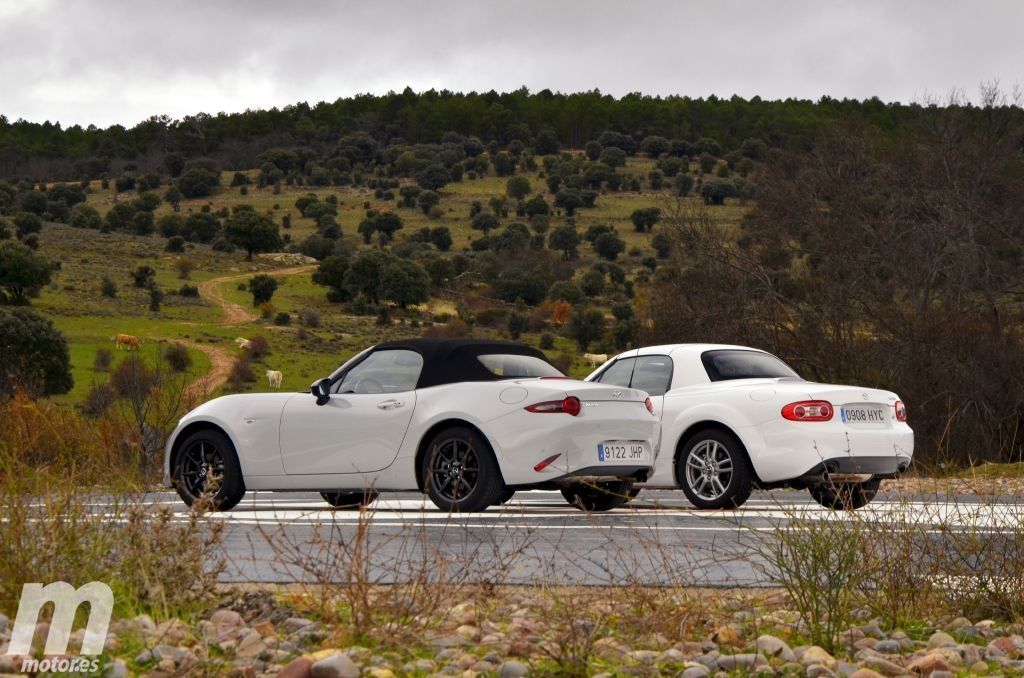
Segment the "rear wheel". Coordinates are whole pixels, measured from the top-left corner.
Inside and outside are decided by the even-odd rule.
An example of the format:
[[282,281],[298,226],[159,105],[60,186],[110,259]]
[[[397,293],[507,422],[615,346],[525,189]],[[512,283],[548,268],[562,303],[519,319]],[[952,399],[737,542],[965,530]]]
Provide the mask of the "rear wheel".
[[202,505],[207,501],[213,510],[231,510],[245,495],[244,481],[235,449],[229,438],[220,430],[208,429],[194,432],[184,440],[175,457],[171,475],[173,484],[179,495],[188,506]]
[[631,494],[633,489],[631,481],[606,481],[608,482],[586,483],[581,482],[566,487],[561,490],[563,496],[569,504],[586,512],[605,512],[624,505],[636,494]]
[[464,427],[453,427],[439,432],[430,443],[422,459],[421,471],[427,493],[438,508],[448,512],[479,512],[499,502],[504,486],[501,473],[489,444],[474,430]]
[[516,490],[513,488],[505,486],[502,490],[495,505],[501,505],[505,504],[512,499],[515,494]]
[[827,482],[810,486],[809,492],[816,502],[824,507],[834,510],[855,510],[863,507],[872,501],[879,491],[881,480],[873,479],[864,482],[848,483],[835,483]]
[[324,500],[330,505],[335,508],[342,509],[356,509],[367,506],[377,499],[378,493],[372,490],[366,490],[359,492],[345,492],[341,491],[335,492],[322,492],[320,493]]
[[689,501],[699,509],[739,508],[749,497],[752,490],[752,477],[746,453],[738,439],[729,433],[719,429],[709,429],[695,433],[684,445],[677,462],[677,477]]

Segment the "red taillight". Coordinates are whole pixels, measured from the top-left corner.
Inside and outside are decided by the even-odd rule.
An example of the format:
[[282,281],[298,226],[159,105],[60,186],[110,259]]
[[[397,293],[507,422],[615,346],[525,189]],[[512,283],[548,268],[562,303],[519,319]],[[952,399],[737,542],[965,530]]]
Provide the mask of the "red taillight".
[[647,410],[653,415],[655,414],[654,406],[652,401],[650,397],[646,397],[644,404]]
[[561,456],[561,453],[557,453],[546,458],[534,466],[535,472],[541,472],[557,459],[557,458]]
[[817,400],[810,400],[791,403],[782,408],[781,414],[785,419],[793,421],[830,421],[833,415],[833,408],[830,402]]
[[901,401],[896,401],[894,405],[895,415],[896,420],[900,422],[907,422],[907,413],[905,404]]
[[528,406],[525,409],[530,412],[537,413],[565,413],[575,417],[581,412],[581,404],[578,398],[573,396],[569,396],[559,401],[547,401]]

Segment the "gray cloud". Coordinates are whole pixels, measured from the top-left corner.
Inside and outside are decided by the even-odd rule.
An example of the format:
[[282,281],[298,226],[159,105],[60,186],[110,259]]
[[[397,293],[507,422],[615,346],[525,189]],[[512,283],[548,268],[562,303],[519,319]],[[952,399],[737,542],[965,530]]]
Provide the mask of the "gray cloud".
[[505,3],[438,0],[429,3],[395,0],[362,3],[313,0],[284,3],[275,1],[77,2],[0,0],[0,113],[11,119],[48,120],[71,124],[131,124],[156,113],[176,117],[197,112],[234,111],[334,99],[358,93],[404,89],[512,90],[521,86],[570,92],[596,88],[618,96],[627,93],[818,98],[822,95],[904,101],[944,95],[956,87],[973,94],[980,82],[997,79],[1011,88],[1020,76],[1024,47],[1017,34],[1024,21],[1024,4],[1014,1],[969,2],[944,0],[856,1],[784,0],[650,1],[513,0]]

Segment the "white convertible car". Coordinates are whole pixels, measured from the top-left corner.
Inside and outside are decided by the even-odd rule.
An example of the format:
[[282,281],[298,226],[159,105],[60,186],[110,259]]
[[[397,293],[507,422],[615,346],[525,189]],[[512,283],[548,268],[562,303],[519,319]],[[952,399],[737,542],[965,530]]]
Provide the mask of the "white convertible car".
[[872,501],[882,480],[902,472],[910,465],[914,443],[913,432],[906,422],[906,408],[895,393],[883,390],[807,382],[781,360],[765,351],[739,346],[700,344],[682,344],[647,347],[619,354],[588,376],[587,381],[647,391],[662,425],[655,471],[643,488],[682,488],[690,502],[700,509],[736,508],[746,501],[753,488],[795,487],[808,489],[815,501],[829,508],[858,508]]
[[207,495],[216,509],[228,510],[240,501],[246,490],[317,491],[334,507],[353,507],[373,501],[378,490],[422,490],[442,511],[477,511],[507,501],[518,488],[559,488],[569,502],[585,510],[606,510],[623,503],[633,483],[648,478],[653,469],[658,424],[651,399],[640,390],[567,379],[536,349],[508,342],[418,339],[382,344],[366,349],[311,386],[311,392],[230,395],[209,401],[184,416],[166,444],[164,479],[190,505]]

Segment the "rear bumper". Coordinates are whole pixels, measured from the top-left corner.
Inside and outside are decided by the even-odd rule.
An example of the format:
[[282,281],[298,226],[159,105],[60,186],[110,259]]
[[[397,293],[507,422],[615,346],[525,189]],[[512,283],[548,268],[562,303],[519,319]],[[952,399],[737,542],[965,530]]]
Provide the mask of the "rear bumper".
[[869,475],[873,478],[893,478],[903,472],[909,467],[912,459],[908,456],[844,456],[827,459],[817,464],[806,472],[799,480],[809,483],[825,481],[830,476],[857,475]]

